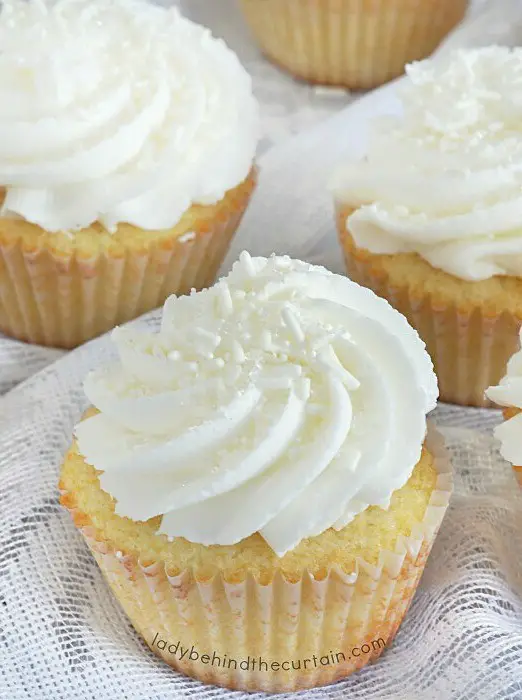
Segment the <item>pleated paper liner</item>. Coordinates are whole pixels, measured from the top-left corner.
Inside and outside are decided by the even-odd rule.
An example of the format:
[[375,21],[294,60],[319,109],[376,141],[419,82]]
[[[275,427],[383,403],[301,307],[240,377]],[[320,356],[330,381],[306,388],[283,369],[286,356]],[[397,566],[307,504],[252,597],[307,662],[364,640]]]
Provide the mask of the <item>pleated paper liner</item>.
[[464,0],[240,0],[245,17],[263,52],[273,61],[296,76],[314,83],[337,85],[355,89],[366,89],[375,87],[402,74],[405,64],[429,56],[450,30],[463,18],[468,2]]
[[81,530],[107,581],[136,629],[155,653],[177,670],[205,682],[240,690],[275,692],[292,691],[328,684],[348,675],[377,658],[391,642],[412,599],[434,540],[447,508],[452,488],[452,472],[441,436],[430,426],[426,444],[433,457],[438,477],[423,519],[415,525],[409,537],[398,539],[394,551],[380,551],[377,566],[359,559],[353,572],[348,574],[336,567],[315,576],[305,571],[299,581],[288,581],[279,572],[269,581],[258,579],[251,574],[241,582],[229,582],[220,574],[205,580],[197,579],[192,570],[168,571],[163,561],[138,561],[135,557],[114,549],[77,505],[73,494],[66,491],[61,483],[61,501],[69,510],[77,527]]
[[519,317],[508,310],[494,312],[470,302],[463,306],[462,300],[452,303],[432,289],[428,294],[416,285],[411,287],[406,273],[399,284],[391,282],[387,272],[375,263],[378,257],[356,246],[346,227],[346,221],[352,209],[339,204],[337,214],[337,223],[348,277],[376,292],[404,315],[422,338],[433,361],[439,384],[440,400],[450,403],[480,407],[490,407],[494,404],[485,397],[484,392],[490,386],[496,385],[505,373],[507,362],[513,353],[520,348],[519,331],[522,321],[522,313]]
[[256,174],[254,169],[247,179],[214,206],[193,206],[170,232],[146,232],[127,225],[119,225],[121,234],[102,250],[98,250],[96,235],[88,239],[89,231],[83,233],[83,249],[75,245],[74,237],[60,248],[57,237],[25,222],[16,220],[0,222],[0,331],[17,339],[41,345],[71,348],[161,305],[170,294],[185,294],[193,288],[200,289],[212,285],[255,186]]

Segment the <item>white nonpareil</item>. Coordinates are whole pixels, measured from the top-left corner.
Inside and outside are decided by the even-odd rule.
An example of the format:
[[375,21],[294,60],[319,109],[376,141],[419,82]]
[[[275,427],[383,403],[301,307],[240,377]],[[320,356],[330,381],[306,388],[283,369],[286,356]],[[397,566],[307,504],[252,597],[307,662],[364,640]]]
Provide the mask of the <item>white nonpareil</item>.
[[[522,409],[522,350],[518,350],[510,359],[507,366],[506,374],[501,380],[498,386],[490,387],[486,392],[487,397],[500,406]],[[495,436],[500,442],[500,452],[505,459],[516,466],[522,465],[522,412],[497,426],[494,432]],[[522,343],[522,330],[520,335]]]
[[409,65],[405,82],[398,90],[404,108],[401,117],[377,120],[372,131],[367,155],[364,160],[347,164],[336,173],[332,185],[337,199],[357,209],[347,220],[347,226],[358,246],[377,254],[416,252],[433,266],[465,280],[482,280],[497,275],[522,275],[522,50],[494,47],[456,51],[452,55]]
[[279,556],[296,546],[303,538],[318,535],[329,527],[342,528],[370,504],[388,506],[392,492],[405,484],[419,458],[426,431],[426,415],[435,405],[438,391],[431,361],[414,329],[387,302],[345,278],[288,257],[252,258],[244,252],[230,274],[211,289],[166,301],[159,334],[116,328],[113,337],[119,351],[119,363],[92,373],[84,383],[87,397],[100,412],[76,427],[79,448],[88,463],[101,470],[100,485],[117,500],[116,513],[139,521],[163,514],[160,532],[204,544],[233,544],[258,531]]
[[258,107],[252,95],[251,79],[222,40],[212,38],[210,31],[181,17],[175,8],[165,9],[141,0],[3,0],[0,16],[0,183],[6,190],[2,216],[21,216],[51,232],[83,228],[98,220],[111,230],[120,222],[127,222],[148,230],[172,228],[192,204],[214,204],[249,175],[259,136]]

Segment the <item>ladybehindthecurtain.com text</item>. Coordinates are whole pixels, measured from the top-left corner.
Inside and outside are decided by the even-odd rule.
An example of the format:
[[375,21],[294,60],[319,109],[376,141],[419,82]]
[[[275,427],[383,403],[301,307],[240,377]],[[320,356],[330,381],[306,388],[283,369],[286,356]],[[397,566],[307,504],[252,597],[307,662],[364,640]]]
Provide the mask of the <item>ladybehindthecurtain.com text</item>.
[[180,660],[198,661],[203,664],[222,668],[272,672],[296,670],[308,670],[322,666],[330,666],[342,663],[354,658],[382,649],[386,646],[385,641],[381,638],[351,649],[351,653],[337,652],[330,651],[322,656],[313,655],[309,658],[293,660],[267,660],[260,656],[256,658],[249,656],[243,659],[232,658],[227,655],[217,655],[216,652],[211,653],[201,653],[193,646],[184,648],[179,641],[171,643],[160,638],[157,632],[151,646],[167,652]]

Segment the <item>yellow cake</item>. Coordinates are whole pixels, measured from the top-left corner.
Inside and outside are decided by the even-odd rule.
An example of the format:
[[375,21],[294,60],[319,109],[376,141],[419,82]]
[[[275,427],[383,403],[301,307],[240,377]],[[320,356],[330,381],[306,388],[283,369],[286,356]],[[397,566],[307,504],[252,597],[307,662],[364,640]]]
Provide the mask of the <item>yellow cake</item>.
[[[436,402],[436,382],[424,346],[402,317],[374,294],[328,271],[284,258],[252,258],[244,253],[229,275],[210,290],[167,301],[159,334],[117,329],[114,334],[121,361],[89,375],[84,387],[93,406],[75,429],[76,438],[63,463],[59,485],[61,501],[84,536],[103,573],[135,628],[154,652],[179,671],[203,681],[237,689],[282,692],[323,685],[344,677],[378,657],[392,641],[414,593],[450,497],[451,475],[440,439],[426,432],[426,413]],[[174,413],[175,402],[182,401],[183,413]],[[389,367],[380,361],[384,346]]]
[[522,51],[496,47],[458,52],[443,62],[426,61],[409,67],[409,78],[399,92],[403,105],[403,115],[374,123],[366,157],[340,168],[334,178],[338,231],[348,276],[378,293],[405,315],[427,345],[438,377],[441,401],[474,406],[492,405],[483,392],[502,378],[509,358],[519,347],[518,332],[522,322],[521,212],[517,211],[520,188],[513,166],[522,143],[518,117],[513,114],[508,99],[503,103],[503,85],[515,80],[522,69]]
[[[206,682],[241,690],[291,691],[327,684],[346,676],[379,657],[391,643],[414,594],[430,551],[433,537],[423,539],[419,552],[406,554],[396,577],[384,572],[377,581],[367,571],[359,575],[356,583],[350,583],[350,575],[364,562],[376,568],[382,551],[395,552],[422,524],[437,488],[438,473],[427,449],[405,486],[395,492],[388,511],[370,506],[339,533],[331,529],[305,541],[280,560],[257,533],[235,545],[206,547],[180,538],[170,542],[157,532],[160,517],[142,523],[114,515],[114,500],[101,489],[95,469],[85,463],[75,444],[64,460],[59,487],[62,502],[84,536],[103,573],[130,620],[149,647],[175,669]],[[232,663],[229,668],[201,663],[201,658],[189,659],[167,648],[177,642],[185,649],[195,648],[197,654],[240,660],[262,658],[270,670],[243,680]],[[288,672],[280,668],[273,672],[270,664],[290,660]],[[354,656],[347,651],[368,646],[372,651]],[[313,655],[318,659],[326,655],[329,664],[314,666]],[[270,614],[277,614],[276,621],[266,628]],[[161,640],[170,643],[162,650]],[[321,609],[327,596],[328,608]]]
[[181,294],[212,284],[253,191],[256,179],[254,160],[260,126],[250,78],[233,53],[207,30],[181,17],[176,9],[165,9],[141,0],[60,0],[48,6],[36,0],[7,0],[0,16],[0,38],[3,56],[0,79],[13,93],[0,107],[2,152],[0,156],[0,332],[31,343],[70,348],[162,304],[171,293]]
[[423,58],[432,53],[451,29],[460,22],[466,12],[467,0],[240,0],[244,15],[260,47],[270,59],[297,77],[316,83],[344,86],[354,89],[367,89],[375,87],[402,74],[405,64]]

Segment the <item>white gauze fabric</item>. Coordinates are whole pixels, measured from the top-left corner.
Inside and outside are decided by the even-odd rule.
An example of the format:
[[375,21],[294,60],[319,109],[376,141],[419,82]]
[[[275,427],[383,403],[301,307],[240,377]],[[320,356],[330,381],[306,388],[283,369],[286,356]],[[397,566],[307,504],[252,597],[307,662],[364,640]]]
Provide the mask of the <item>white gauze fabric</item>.
[[[111,358],[112,348],[107,336],[68,354],[29,346],[6,339],[0,339],[0,392],[0,405],[0,700],[168,700],[192,697],[219,700],[248,700],[251,696],[207,686],[182,677],[147,650],[109,590],[84,541],[58,503],[57,484],[59,465],[86,402],[81,385],[86,373]],[[302,700],[520,700],[522,690],[522,497],[508,464],[502,460],[491,430],[501,419],[498,411],[439,406],[434,417],[447,442],[456,472],[456,491],[414,601],[396,638],[378,663],[331,687],[300,693]],[[251,70],[258,77],[256,90],[264,103],[265,144],[281,143],[261,159],[261,183],[225,267],[246,247],[257,255],[280,251],[343,272],[332,219],[332,203],[323,185],[343,150],[362,136],[345,128],[347,114],[342,113],[293,139],[285,140],[289,133],[326,113],[349,98],[319,97],[310,89],[294,83],[263,62],[243,34],[241,21],[229,0],[184,0],[185,10],[194,9],[194,18],[230,32],[227,37]],[[474,20],[470,32],[462,30],[448,40],[450,44],[477,44],[506,37],[510,44],[517,41],[516,27],[522,28],[522,7],[519,2],[492,0]],[[158,327],[158,311],[135,323]],[[373,106],[364,100],[354,107],[363,119]]]

